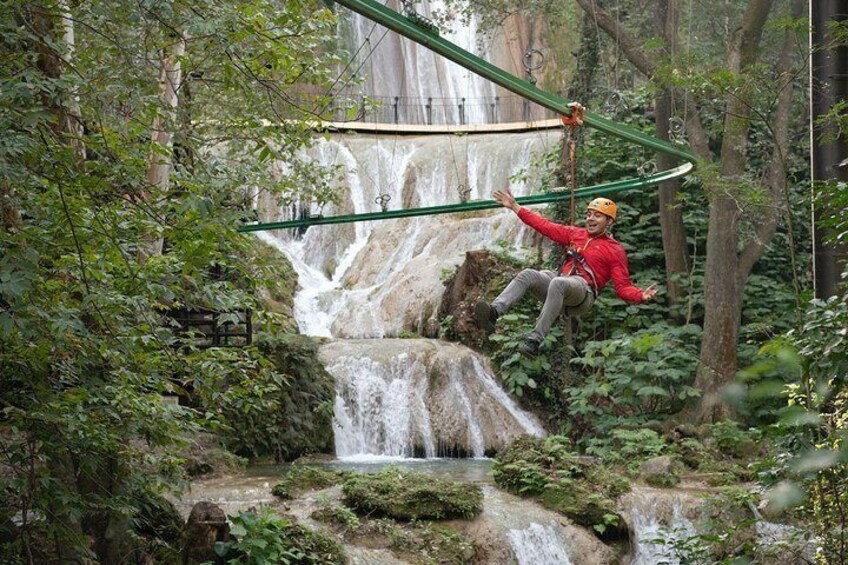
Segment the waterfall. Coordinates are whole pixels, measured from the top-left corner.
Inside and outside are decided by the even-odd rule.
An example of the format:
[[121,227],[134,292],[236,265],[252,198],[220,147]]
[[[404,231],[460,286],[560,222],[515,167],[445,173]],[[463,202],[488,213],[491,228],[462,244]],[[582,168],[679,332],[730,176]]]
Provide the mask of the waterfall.
[[[425,124],[489,123],[521,120],[528,117],[539,120],[544,114],[543,108],[531,104],[527,108],[519,97],[433,52],[421,45],[391,32],[360,15],[353,14],[343,19],[343,32],[354,62],[363,78],[361,84],[349,90],[351,95],[366,95],[382,105],[363,118],[369,121]],[[534,26],[543,24],[529,22],[517,15],[507,18],[500,29],[484,34],[479,33],[479,17],[475,15],[467,21],[453,21],[441,26],[440,35],[460,47],[517,76],[524,77],[526,72],[522,63],[525,51],[531,46],[543,48]],[[444,1],[432,0],[428,2],[414,2],[418,14],[433,21],[448,11]],[[385,3],[387,7],[403,13],[401,1],[390,0]],[[544,76],[537,71],[537,78]]]
[[632,552],[631,565],[653,565],[657,563],[666,563],[670,565],[679,565],[682,556],[675,551],[675,545],[697,535],[694,523],[697,519],[704,500],[690,492],[634,486],[633,491],[622,497],[620,504],[629,517],[630,523]]
[[[428,339],[387,340],[407,334],[438,335],[438,309],[444,288],[441,278],[464,261],[465,252],[497,245],[518,251],[527,241],[528,233],[510,211],[492,211],[310,227],[300,236],[291,232],[261,233],[259,237],[287,254],[299,276],[300,289],[295,296],[294,313],[301,333],[334,339],[320,349],[323,360],[337,381],[334,427],[337,454],[342,457],[377,456],[399,457],[484,456],[521,434],[544,435],[541,424],[520,409],[499,386],[487,360],[464,347]],[[526,176],[532,161],[557,146],[559,131],[512,134],[411,136],[337,133],[319,138],[303,157],[336,173],[339,200],[322,208],[306,203],[297,204],[297,213],[332,215],[379,211],[382,202],[390,209],[432,206],[490,197],[493,190],[509,186],[517,195],[527,194],[540,180]],[[346,19],[352,45],[370,45],[367,73],[374,96],[489,98],[497,93],[491,84],[416,44],[390,33],[357,15]],[[484,56],[490,53],[486,38],[478,37],[474,19],[444,32],[449,39]],[[293,209],[276,210],[265,207],[259,216],[268,221],[291,218]],[[445,8],[442,2],[418,2],[415,7],[428,17]],[[284,163],[274,163],[272,174],[285,177],[289,167]],[[485,122],[485,115],[468,111],[466,121]],[[449,112],[444,119],[455,122],[457,117]]]
[[[596,537],[584,529],[571,524],[559,514],[543,508],[535,503],[487,486],[484,490],[484,505],[482,517],[509,540],[514,559],[521,565],[565,565],[569,564],[586,565],[599,565],[613,562],[613,551]],[[495,562],[507,562],[503,558]]]
[[[296,295],[295,312],[302,333],[339,338],[375,338],[397,336],[403,329],[426,334],[426,326],[436,324],[435,307],[441,299],[441,275],[463,261],[465,251],[506,243],[508,248],[518,249],[527,234],[510,212],[496,211],[462,215],[458,214],[310,227],[300,240],[285,231],[259,236],[287,253],[299,273],[303,290]],[[558,132],[535,132],[518,134],[490,134],[482,136],[375,137],[367,134],[350,136],[338,134],[319,141],[310,156],[325,167],[341,166],[341,203],[311,210],[325,215],[379,211],[375,199],[382,194],[389,196],[390,209],[458,203],[458,186],[468,187],[472,199],[489,198],[493,189],[508,186],[518,195],[526,194],[535,182],[509,181],[528,169],[532,160],[556,144]]]
[[322,347],[321,356],[328,370],[336,377],[337,393],[334,411],[337,455],[341,457],[361,457],[374,454],[395,457],[462,455],[482,458],[488,450],[499,449],[513,437],[521,434],[544,435],[544,430],[535,418],[523,412],[497,385],[485,360],[464,346],[425,339],[383,339],[379,340],[340,340]]
[[565,542],[560,534],[558,524],[553,521],[545,526],[533,522],[527,529],[512,529],[509,533],[510,540],[514,549],[519,565],[573,565],[567,554]]
[[[462,262],[467,251],[501,244],[516,251],[527,241],[527,232],[510,211],[496,211],[312,227],[299,237],[287,232],[261,233],[258,237],[287,254],[299,276],[300,289],[295,297],[294,311],[301,333],[337,339],[321,348],[326,367],[337,379],[334,426],[337,455],[343,457],[380,456],[401,457],[484,456],[520,434],[544,435],[543,428],[534,418],[522,411],[500,387],[486,359],[463,347],[430,339],[390,340],[407,332],[432,336],[439,330],[438,308],[444,288],[441,277]],[[533,182],[510,182],[510,178],[525,172],[534,158],[554,145],[558,133],[538,132],[476,136],[383,137],[335,134],[318,142],[309,157],[327,167],[340,165],[343,194],[338,204],[320,211],[327,214],[375,211],[375,197],[386,193],[397,206],[427,206],[458,201],[457,183],[470,187],[472,198],[485,198],[497,187],[511,186],[516,194],[526,194]]]

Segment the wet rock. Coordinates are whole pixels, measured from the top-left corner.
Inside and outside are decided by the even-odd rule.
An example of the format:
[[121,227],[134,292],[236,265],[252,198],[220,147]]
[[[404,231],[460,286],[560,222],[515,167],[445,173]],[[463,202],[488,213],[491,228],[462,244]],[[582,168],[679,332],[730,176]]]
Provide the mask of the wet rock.
[[215,542],[226,542],[230,539],[228,522],[224,511],[216,505],[210,502],[198,502],[192,509],[185,529],[182,536],[183,556],[183,565],[193,565],[210,561],[215,561],[216,557],[214,550]]
[[679,483],[679,477],[677,473],[678,463],[670,456],[658,456],[647,460],[642,463],[639,468],[639,477],[645,482],[650,485],[660,487],[667,487],[674,486]]
[[497,455],[493,469],[493,473],[496,484],[505,490],[533,498],[547,508],[563,514],[577,524],[593,530],[602,539],[609,541],[627,539],[628,531],[615,506],[615,499],[631,488],[627,479],[594,462],[579,457],[568,451],[571,442],[560,436],[552,436],[545,439],[522,437],[514,441]]
[[447,338],[457,340],[467,345],[482,348],[486,346],[486,334],[477,327],[474,314],[474,306],[479,299],[491,301],[517,272],[517,266],[504,259],[496,257],[484,249],[466,252],[464,261],[447,281],[438,312],[439,318],[451,322],[441,330]]

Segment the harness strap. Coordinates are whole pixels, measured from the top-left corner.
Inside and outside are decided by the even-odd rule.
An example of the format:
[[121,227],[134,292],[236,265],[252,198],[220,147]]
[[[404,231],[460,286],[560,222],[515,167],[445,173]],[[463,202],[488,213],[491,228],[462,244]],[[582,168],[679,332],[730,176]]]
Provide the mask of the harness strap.
[[[596,275],[588,264],[584,256],[578,251],[574,249],[567,249],[565,262],[569,261],[567,257],[571,257],[574,261],[567,276],[571,276],[575,274],[579,274],[578,269],[578,264],[588,274],[591,279],[591,283],[589,287],[597,298],[599,291]],[[565,265],[563,264],[563,269]]]

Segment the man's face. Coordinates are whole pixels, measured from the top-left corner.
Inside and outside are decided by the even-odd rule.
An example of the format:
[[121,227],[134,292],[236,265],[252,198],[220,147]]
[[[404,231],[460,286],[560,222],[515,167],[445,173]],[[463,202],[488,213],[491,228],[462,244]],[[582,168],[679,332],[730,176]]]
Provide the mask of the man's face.
[[595,210],[588,210],[586,216],[586,228],[590,235],[591,236],[596,236],[602,234],[612,222],[611,218]]

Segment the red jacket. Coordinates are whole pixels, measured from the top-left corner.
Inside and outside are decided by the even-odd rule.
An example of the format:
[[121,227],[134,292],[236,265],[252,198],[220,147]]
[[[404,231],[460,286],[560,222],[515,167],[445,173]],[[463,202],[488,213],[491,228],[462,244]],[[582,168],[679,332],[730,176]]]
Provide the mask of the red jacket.
[[[587,263],[595,275],[598,292],[612,279],[616,294],[625,301],[636,303],[642,303],[642,289],[635,287],[631,282],[626,254],[622,246],[612,237],[605,233],[599,236],[591,237],[586,229],[554,223],[523,207],[519,211],[518,216],[524,223],[548,238],[569,248],[576,249],[584,256]],[[593,283],[590,275],[578,265],[577,271],[592,287]],[[570,273],[575,261],[570,258],[562,267],[562,273]]]

